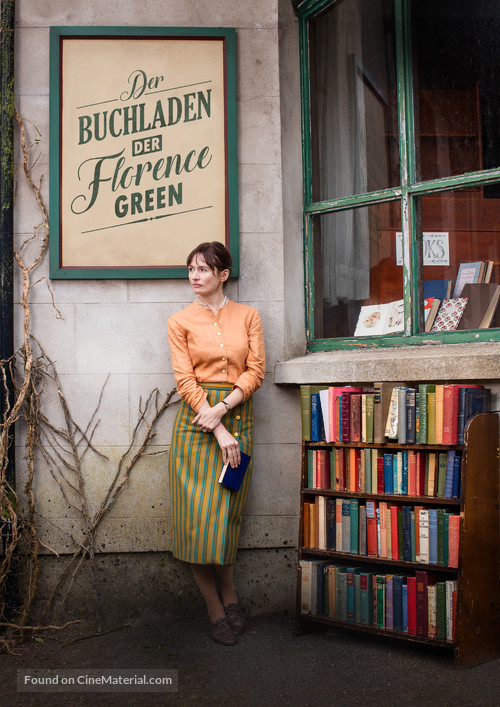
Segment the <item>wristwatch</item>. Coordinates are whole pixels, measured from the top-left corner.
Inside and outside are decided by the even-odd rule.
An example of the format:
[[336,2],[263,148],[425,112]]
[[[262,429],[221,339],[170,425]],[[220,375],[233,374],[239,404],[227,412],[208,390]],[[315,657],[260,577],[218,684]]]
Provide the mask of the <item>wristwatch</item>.
[[226,407],[227,411],[230,411],[231,409],[231,407],[230,406],[226,400],[221,400],[222,404]]

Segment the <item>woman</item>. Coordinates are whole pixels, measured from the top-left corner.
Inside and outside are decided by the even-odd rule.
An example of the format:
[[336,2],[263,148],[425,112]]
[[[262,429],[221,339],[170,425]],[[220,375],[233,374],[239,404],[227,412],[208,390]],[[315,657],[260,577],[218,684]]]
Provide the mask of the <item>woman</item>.
[[239,464],[241,451],[252,454],[253,432],[252,394],[263,382],[265,370],[264,340],[259,314],[254,308],[228,300],[223,291],[231,272],[231,255],[220,242],[201,243],[187,258],[189,280],[197,299],[168,320],[168,333],[173,369],[182,403],[174,423],[169,463],[173,537],[171,549],[175,557],[189,563],[195,580],[205,600],[214,641],[231,646],[245,627],[233,579],[233,568],[238,542],[241,518],[251,477],[251,464],[247,471],[240,490],[235,492],[217,483],[223,464],[227,462],[233,467]]

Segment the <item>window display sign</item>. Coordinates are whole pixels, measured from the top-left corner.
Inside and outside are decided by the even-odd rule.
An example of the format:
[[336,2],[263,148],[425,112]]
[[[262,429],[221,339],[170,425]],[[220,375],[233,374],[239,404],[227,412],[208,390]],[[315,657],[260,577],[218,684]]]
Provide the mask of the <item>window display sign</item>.
[[185,261],[190,251],[202,241],[218,240],[230,248],[234,261],[233,275],[238,275],[238,218],[235,75],[235,30],[224,28],[121,28],[51,27],[51,88],[50,261],[52,278],[165,278],[186,276]]

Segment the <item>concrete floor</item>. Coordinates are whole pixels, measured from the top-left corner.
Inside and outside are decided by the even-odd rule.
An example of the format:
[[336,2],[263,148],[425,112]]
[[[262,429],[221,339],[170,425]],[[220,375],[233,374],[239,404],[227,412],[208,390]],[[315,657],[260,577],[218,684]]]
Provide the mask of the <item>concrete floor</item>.
[[[31,639],[17,648],[18,656],[0,655],[0,705],[35,705],[62,704],[191,705],[336,705],[500,705],[500,660],[465,669],[454,669],[451,652],[425,649],[400,641],[347,633],[315,632],[295,638],[291,619],[284,615],[249,619],[247,630],[233,647],[222,647],[211,640],[203,617],[197,615],[184,623],[177,621],[165,624],[160,619],[153,625],[134,624],[98,637],[87,638],[89,631],[81,627],[42,642]],[[62,669],[69,667],[83,672],[92,669],[178,669],[178,691],[166,693],[16,692],[16,669]]]

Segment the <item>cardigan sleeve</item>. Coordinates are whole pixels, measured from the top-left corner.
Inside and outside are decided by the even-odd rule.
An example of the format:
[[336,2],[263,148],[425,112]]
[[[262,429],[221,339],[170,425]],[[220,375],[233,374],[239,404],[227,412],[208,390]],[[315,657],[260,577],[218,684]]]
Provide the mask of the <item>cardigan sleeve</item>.
[[254,309],[249,323],[248,332],[248,355],[246,361],[246,370],[240,374],[234,386],[242,389],[245,401],[261,386],[264,379],[265,371],[265,349],[263,331],[259,313]]
[[177,391],[180,397],[197,413],[207,399],[207,394],[197,382],[188,348],[186,330],[171,316],[167,323],[167,329],[169,342],[170,346],[172,366],[177,386]]

